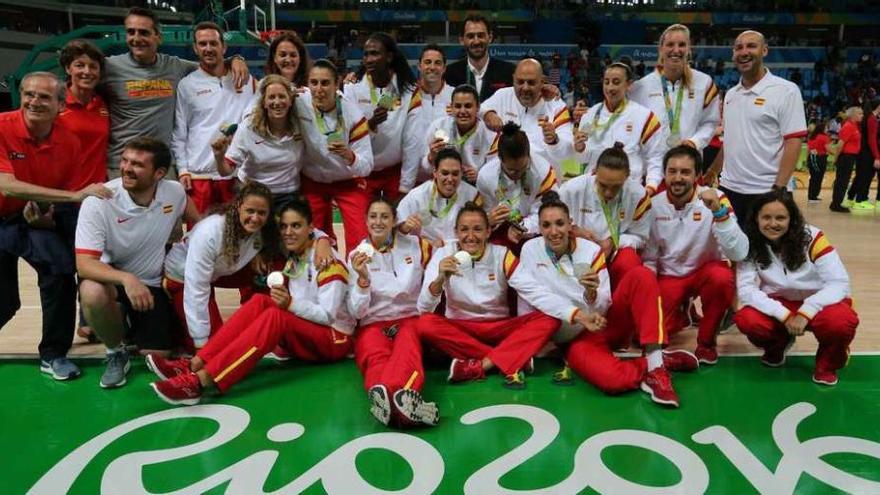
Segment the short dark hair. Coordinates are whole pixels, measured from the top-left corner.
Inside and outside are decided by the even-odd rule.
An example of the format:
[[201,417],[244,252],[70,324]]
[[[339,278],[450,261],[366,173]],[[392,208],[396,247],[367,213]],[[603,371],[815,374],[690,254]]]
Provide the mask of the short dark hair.
[[454,159],[458,161],[461,166],[462,162],[462,158],[460,153],[454,148],[450,146],[451,147],[446,147],[438,151],[435,156],[434,160],[432,164],[434,169],[436,170],[442,160],[450,159]]
[[477,91],[475,87],[469,84],[462,84],[456,87],[455,87],[451,95],[451,99],[454,99],[457,94],[461,94],[463,93],[472,95],[479,105],[479,96]]
[[624,70],[627,81],[634,81],[634,76],[632,67],[628,64],[622,61],[618,61],[608,65],[605,69],[603,73],[608,71],[610,69],[616,68]]
[[435,51],[440,53],[443,62],[445,65],[447,61],[445,52],[441,46],[435,43],[431,43],[424,46],[420,54],[419,59],[420,63],[425,53],[429,51]]
[[628,156],[624,150],[624,144],[615,141],[614,146],[604,149],[598,158],[596,168],[603,167],[612,170],[624,171],[628,173],[630,172],[630,168]]
[[157,16],[151,9],[140,7],[131,7],[125,15],[125,19],[131,16],[147,17],[151,20],[153,24],[153,28],[155,33],[160,33],[161,29],[161,24]]
[[493,28],[488,18],[482,15],[478,14],[469,14],[465,19],[462,24],[461,28],[461,32],[463,35],[465,26],[468,22],[475,23],[483,23],[486,28],[488,33],[491,34],[493,33]]
[[323,69],[328,70],[333,74],[334,79],[338,79],[338,69],[336,65],[331,61],[327,59],[323,58],[314,61],[310,69],[320,68]]
[[62,68],[66,68],[76,59],[83,55],[85,55],[99,63],[102,77],[104,73],[104,68],[105,56],[101,50],[90,41],[82,39],[77,39],[69,42],[63,47],[59,55],[59,63]]
[[217,24],[213,22],[209,21],[203,21],[195,25],[192,32],[193,36],[193,41],[195,44],[195,36],[197,32],[204,30],[214,30],[218,32],[222,44],[226,44],[224,37],[224,30]]
[[666,152],[663,159],[663,171],[665,172],[668,162],[672,158],[684,156],[690,158],[694,164],[695,170],[696,171],[702,170],[702,157],[700,152],[690,146],[684,145],[677,145]]
[[124,149],[131,149],[151,153],[152,157],[152,162],[155,169],[169,169],[171,165],[172,159],[171,152],[168,146],[162,141],[153,137],[141,136],[130,140],[125,144]]

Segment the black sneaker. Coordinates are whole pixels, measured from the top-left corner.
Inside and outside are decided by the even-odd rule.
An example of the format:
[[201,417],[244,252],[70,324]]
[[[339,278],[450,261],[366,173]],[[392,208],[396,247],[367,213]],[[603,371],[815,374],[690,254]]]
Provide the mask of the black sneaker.
[[842,206],[840,205],[830,205],[829,208],[831,212],[849,213],[851,209]]

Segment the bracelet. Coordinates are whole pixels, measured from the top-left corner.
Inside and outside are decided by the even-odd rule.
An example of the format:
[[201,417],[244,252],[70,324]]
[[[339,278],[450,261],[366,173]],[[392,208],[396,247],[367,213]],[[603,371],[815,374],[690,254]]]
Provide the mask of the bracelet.
[[723,221],[729,218],[729,209],[726,205],[722,205],[720,209],[712,213],[715,221]]
[[369,279],[366,279],[366,284],[362,284],[364,279],[359,278],[357,282],[358,287],[365,289],[370,287],[371,283]]

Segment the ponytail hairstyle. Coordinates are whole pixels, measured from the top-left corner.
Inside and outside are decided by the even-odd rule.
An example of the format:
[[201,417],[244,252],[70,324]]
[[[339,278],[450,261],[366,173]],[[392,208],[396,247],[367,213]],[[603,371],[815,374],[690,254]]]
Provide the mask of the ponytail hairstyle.
[[459,166],[463,166],[463,161],[460,153],[453,147],[449,146],[443,148],[437,152],[434,158],[432,165],[435,172],[438,167],[440,162],[447,159],[453,159],[459,162]]
[[456,216],[455,226],[457,230],[461,218],[464,214],[469,213],[474,213],[478,214],[482,218],[484,222],[486,227],[489,228],[490,224],[488,216],[484,208],[478,205],[472,201],[467,201],[464,205],[458,212]]
[[392,57],[389,67],[393,71],[397,78],[397,89],[399,94],[402,95],[409,90],[413,90],[416,86],[417,80],[407,61],[407,57],[401,50],[396,42],[389,34],[382,32],[375,32],[369,35],[368,40],[379,42]]
[[628,157],[624,150],[624,144],[620,142],[615,142],[613,146],[606,149],[600,154],[597,162],[596,169],[603,167],[611,170],[624,171],[629,175],[630,171],[630,167]]
[[689,28],[682,24],[677,23],[668,26],[660,36],[658,44],[658,51],[657,66],[662,68],[664,60],[663,61],[662,50],[667,34],[674,32],[683,32],[687,40],[688,49],[685,62],[682,76],[682,80],[685,86],[690,90],[693,77],[689,63],[692,57],[692,46],[690,32]]
[[634,81],[634,75],[632,67],[628,64],[618,61],[610,64],[606,67],[604,73],[613,68],[621,69],[624,71],[627,83]]
[[331,72],[338,87],[339,84],[339,77],[338,70],[335,64],[327,59],[323,58],[314,61],[311,65],[310,70],[317,68],[325,69]]
[[521,130],[520,126],[509,120],[501,129],[498,146],[498,156],[503,161],[510,159],[517,159],[528,155],[530,151],[528,137],[526,133]]
[[248,181],[241,186],[233,200],[225,204],[216,206],[209,210],[209,214],[219,214],[224,216],[224,226],[220,252],[222,256],[232,264],[236,264],[240,256],[240,241],[248,235],[241,224],[239,217],[239,209],[246,198],[253,196],[264,198],[269,207],[267,220],[260,233],[260,243],[265,249],[278,243],[272,241],[277,239],[278,231],[271,213],[273,206],[273,196],[268,187],[257,181]]
[[761,269],[765,269],[771,264],[770,253],[771,248],[768,241],[760,231],[758,224],[758,217],[761,209],[767,204],[778,201],[786,207],[790,218],[788,231],[778,240],[779,250],[778,254],[785,267],[790,271],[797,271],[807,260],[807,251],[812,240],[812,237],[804,219],[791,193],[781,189],[768,192],[759,196],[753,204],[751,211],[746,212],[748,220],[745,226],[745,231],[749,240],[749,252],[746,260],[755,262]]
[[397,215],[397,209],[395,205],[387,198],[383,195],[377,195],[372,198],[368,204],[367,210],[364,215],[368,214],[369,210],[373,205],[377,203],[381,203],[387,205],[389,208],[396,223]]
[[568,207],[561,199],[558,192],[551,190],[542,195],[541,200],[541,204],[538,211],[540,217],[541,213],[546,209],[553,208],[561,209],[565,213],[566,217],[570,217],[570,211]]

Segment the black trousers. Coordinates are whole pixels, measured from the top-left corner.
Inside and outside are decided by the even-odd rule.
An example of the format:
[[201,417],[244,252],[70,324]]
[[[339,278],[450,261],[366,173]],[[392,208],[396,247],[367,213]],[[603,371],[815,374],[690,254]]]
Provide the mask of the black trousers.
[[836,161],[836,172],[833,187],[833,192],[831,206],[840,206],[846,194],[847,188],[849,184],[853,169],[856,163],[857,155],[853,154],[841,154]]
[[827,167],[827,155],[809,154],[807,160],[808,167],[810,176],[808,190],[808,199],[815,199],[819,196],[822,184]]
[[751,214],[752,206],[761,194],[748,194],[736,192],[724,187],[718,188],[727,196],[735,213],[738,225],[744,232],[746,229],[746,225]]
[[71,245],[58,230],[40,230],[30,228],[22,218],[0,221],[0,329],[10,321],[21,307],[18,278],[18,259],[23,259],[36,271],[42,310],[42,338],[39,344],[40,359],[49,360],[66,355],[72,344],[75,318],[76,286],[74,276],[75,269]]
[[847,195],[848,199],[855,202],[862,202],[868,200],[869,188],[874,176],[875,170],[873,166],[873,156],[869,153],[863,153],[858,154],[856,161],[856,170],[855,177],[849,188]]

